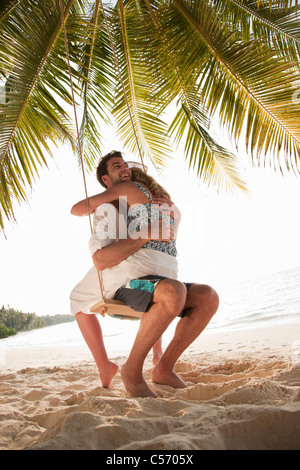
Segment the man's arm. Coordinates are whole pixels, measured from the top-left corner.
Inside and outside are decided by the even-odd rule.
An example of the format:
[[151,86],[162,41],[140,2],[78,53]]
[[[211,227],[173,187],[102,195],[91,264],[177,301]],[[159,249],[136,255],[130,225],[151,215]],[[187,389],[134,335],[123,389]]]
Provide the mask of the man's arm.
[[128,239],[123,239],[96,251],[92,257],[94,265],[97,270],[102,270],[117,265],[126,258],[134,253],[142,247],[148,240],[142,239],[140,238],[135,240],[130,238],[126,238]]
[[95,251],[92,257],[94,265],[99,271],[117,265],[125,259],[140,249],[143,245],[152,240],[164,241],[170,243],[174,238],[174,232],[172,228],[161,220],[155,221],[145,230],[139,232],[139,237],[134,239],[129,237],[127,239],[123,239]]

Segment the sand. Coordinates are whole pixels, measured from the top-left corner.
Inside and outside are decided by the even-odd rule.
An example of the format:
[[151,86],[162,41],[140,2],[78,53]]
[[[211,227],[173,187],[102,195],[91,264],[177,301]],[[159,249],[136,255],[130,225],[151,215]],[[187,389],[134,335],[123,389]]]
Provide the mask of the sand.
[[[187,383],[187,389],[174,389],[168,386],[154,386],[150,380],[152,361],[150,354],[145,364],[144,375],[150,386],[159,394],[159,398],[128,398],[118,372],[113,382],[113,389],[109,390],[101,387],[97,371],[88,350],[81,347],[47,348],[43,350],[36,348],[9,351],[9,357],[0,359],[0,450],[38,449],[49,450],[179,450],[300,449],[300,324],[268,328],[203,335],[184,354],[177,366],[176,371]],[[125,357],[118,356],[114,360],[121,366],[125,361]]]

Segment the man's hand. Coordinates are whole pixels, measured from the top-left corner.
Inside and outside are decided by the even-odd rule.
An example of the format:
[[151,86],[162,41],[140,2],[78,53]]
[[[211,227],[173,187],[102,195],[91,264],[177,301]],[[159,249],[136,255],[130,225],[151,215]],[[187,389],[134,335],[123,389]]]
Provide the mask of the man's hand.
[[[96,235],[91,237],[90,248],[94,252],[92,256],[94,265],[99,271],[116,265],[138,250],[150,240],[170,242],[175,239],[173,228],[163,220],[158,220],[153,222],[151,226],[147,227],[141,231],[136,233],[132,236],[118,241],[101,249],[97,249],[98,240]],[[95,243],[97,244],[93,247]]]

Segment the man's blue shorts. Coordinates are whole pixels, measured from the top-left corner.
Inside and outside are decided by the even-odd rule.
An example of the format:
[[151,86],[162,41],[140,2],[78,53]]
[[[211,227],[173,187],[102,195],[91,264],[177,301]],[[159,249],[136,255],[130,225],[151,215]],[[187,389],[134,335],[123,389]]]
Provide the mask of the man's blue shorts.
[[[148,275],[140,278],[131,280],[126,284],[120,287],[116,292],[113,299],[118,300],[123,302],[134,310],[140,312],[144,312],[148,311],[152,304],[153,295],[155,288],[160,281],[168,278],[162,276]],[[193,283],[183,283],[188,290]],[[185,316],[185,309],[178,315],[181,317]]]

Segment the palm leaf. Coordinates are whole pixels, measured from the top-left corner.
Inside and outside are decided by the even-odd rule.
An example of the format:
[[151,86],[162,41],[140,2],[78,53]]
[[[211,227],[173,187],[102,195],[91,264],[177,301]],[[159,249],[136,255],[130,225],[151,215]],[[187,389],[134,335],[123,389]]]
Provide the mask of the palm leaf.
[[235,30],[240,32],[241,36],[244,40],[248,40],[252,37],[268,43],[269,46],[276,49],[279,55],[288,60],[299,60],[300,44],[300,20],[298,3],[289,0],[281,2],[267,2],[263,1],[259,2],[251,0],[246,1],[236,0],[215,0],[214,3],[221,13],[223,20],[230,30]]
[[115,105],[113,112],[116,119],[118,133],[129,150],[140,154],[141,158],[148,157],[154,164],[159,166],[168,159],[171,150],[167,138],[167,126],[158,115],[158,106],[156,101],[152,99],[153,94],[152,83],[149,66],[143,53],[147,39],[142,27],[144,24],[141,19],[140,12],[135,1],[126,2],[126,6],[120,1],[118,5],[118,12],[119,20],[114,22],[115,31],[114,35],[119,66],[122,81],[116,72],[118,81],[116,92]]
[[[189,79],[186,84],[185,76],[181,74],[182,70],[176,67],[173,60],[173,56],[168,53],[168,43],[164,33],[164,28],[161,27],[159,16],[152,7],[148,0],[146,0],[147,8],[149,12],[157,34],[153,36],[152,41],[155,45],[152,50],[152,77],[163,75],[165,78],[163,87],[159,86],[159,96],[165,96],[163,103],[166,107],[177,97],[181,105],[169,128],[169,132],[175,137],[175,142],[179,145],[184,139],[185,143],[185,158],[189,160],[189,166],[194,169],[201,180],[206,184],[213,184],[220,188],[246,190],[246,186],[237,169],[237,157],[222,146],[210,135],[210,119],[204,107],[195,90],[189,86]],[[159,67],[161,63],[160,57],[164,57],[164,63]],[[192,70],[185,75],[191,77]]]
[[[63,98],[65,103],[71,103],[71,99],[66,65],[62,53],[63,40],[58,40],[61,32],[61,20],[57,2],[38,2],[34,0],[27,0],[20,3],[7,14],[0,26],[1,35],[0,40],[0,64],[1,74],[5,79],[5,97],[0,105],[0,171],[2,186],[1,209],[8,218],[13,218],[12,197],[17,201],[26,200],[26,186],[31,186],[38,174],[38,167],[47,165],[46,154],[51,156],[50,142],[55,143],[66,139],[73,144],[72,131],[69,118],[59,101]],[[66,16],[75,1],[68,1],[65,12]],[[35,20],[36,16],[31,14],[34,8],[38,11],[39,20],[38,25]],[[3,215],[1,221],[3,227]]]
[[0,23],[6,15],[21,1],[19,0],[2,0],[0,6]]
[[182,139],[184,134],[186,134],[185,143],[185,153],[186,157],[189,161],[189,167],[193,169],[199,177],[209,185],[214,185],[219,190],[232,191],[238,189],[247,192],[246,185],[240,174],[239,165],[237,165],[237,157],[222,146],[213,139],[208,129],[208,124],[206,116],[200,110],[200,105],[196,108],[182,105],[177,114],[171,126],[170,130],[175,136],[175,140],[178,144]]
[[73,51],[73,61],[78,64],[78,70],[81,75],[80,86],[82,90],[82,117],[80,131],[81,147],[86,165],[90,170],[101,153],[101,123],[106,124],[110,121],[110,112],[112,109],[113,103],[112,96],[113,98],[114,70],[112,64],[112,54],[101,7],[101,0],[96,0],[85,21],[83,30],[85,34],[85,39],[81,33],[80,40],[81,50],[76,50],[72,44],[70,46]]
[[[191,88],[198,84],[202,99],[209,113],[219,112],[222,125],[227,127],[232,136],[238,141],[246,126],[246,139],[248,147],[253,156],[259,156],[268,152],[275,152],[278,157],[283,149],[286,163],[295,167],[300,155],[300,108],[292,99],[298,79],[296,65],[279,58],[275,51],[255,40],[239,42],[234,35],[227,32],[215,10],[206,2],[174,0],[170,5],[166,20],[172,23],[176,33],[166,27],[169,51],[182,75],[187,76],[187,70],[195,70],[191,75],[190,84]],[[280,168],[283,162],[279,162]]]
[[[139,147],[143,158],[148,157],[158,166],[167,160],[170,153],[167,127],[162,114],[177,101],[182,104],[170,128],[176,139],[185,139],[186,156],[201,178],[220,187],[244,186],[236,170],[236,158],[212,137],[209,119],[219,114],[221,124],[237,143],[246,140],[249,151],[259,162],[296,168],[300,153],[300,108],[297,93],[299,70],[299,20],[294,3],[289,0],[273,1],[255,0],[123,0],[112,9],[105,7],[114,43],[109,41],[100,6],[100,0],[62,0],[77,104],[82,105],[81,140],[86,165],[91,167],[100,151],[102,123],[115,120],[119,136],[130,151],[137,152]],[[58,0],[5,0],[0,7],[0,140],[0,223],[2,227],[6,218],[13,218],[13,202],[27,199],[27,189],[37,177],[41,165],[46,165],[52,144],[68,140],[74,146],[70,85]],[[113,43],[116,49],[118,68],[114,64]]]

